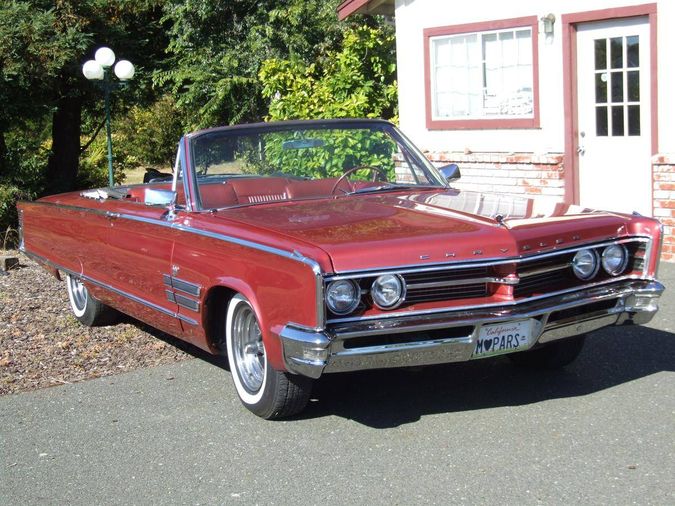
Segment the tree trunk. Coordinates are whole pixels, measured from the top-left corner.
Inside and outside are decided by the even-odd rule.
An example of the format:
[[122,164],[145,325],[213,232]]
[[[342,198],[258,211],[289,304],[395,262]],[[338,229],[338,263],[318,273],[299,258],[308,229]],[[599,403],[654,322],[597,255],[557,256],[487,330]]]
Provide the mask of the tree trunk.
[[4,131],[0,126],[0,180],[8,174],[7,166],[8,162],[7,158],[8,154],[8,150],[6,144]]
[[81,119],[82,103],[80,97],[66,97],[59,100],[52,122],[52,151],[48,159],[47,172],[47,184],[45,190],[47,194],[69,191],[74,188],[78,170],[80,151]]

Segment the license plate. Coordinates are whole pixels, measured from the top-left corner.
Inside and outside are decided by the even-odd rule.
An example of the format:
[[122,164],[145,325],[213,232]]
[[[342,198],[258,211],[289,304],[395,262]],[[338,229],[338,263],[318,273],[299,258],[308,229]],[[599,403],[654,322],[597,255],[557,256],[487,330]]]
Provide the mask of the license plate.
[[530,319],[512,322],[484,325],[481,328],[476,343],[472,358],[480,358],[527,349],[530,345],[533,331],[532,331],[534,321]]

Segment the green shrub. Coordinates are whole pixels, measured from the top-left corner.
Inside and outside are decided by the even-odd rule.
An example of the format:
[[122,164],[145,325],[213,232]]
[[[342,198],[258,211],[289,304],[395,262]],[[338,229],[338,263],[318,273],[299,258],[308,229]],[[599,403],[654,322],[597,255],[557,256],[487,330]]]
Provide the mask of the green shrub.
[[129,112],[124,119],[117,124],[115,129],[118,139],[117,145],[122,149],[120,161],[125,167],[152,166],[171,167],[174,161],[178,142],[183,133],[182,116],[171,97],[165,96],[148,107],[134,106]]
[[16,247],[18,235],[11,233],[11,230],[16,230],[18,218],[17,214],[16,205],[18,200],[30,198],[30,195],[18,187],[13,185],[4,184],[0,184],[0,246],[4,248]]

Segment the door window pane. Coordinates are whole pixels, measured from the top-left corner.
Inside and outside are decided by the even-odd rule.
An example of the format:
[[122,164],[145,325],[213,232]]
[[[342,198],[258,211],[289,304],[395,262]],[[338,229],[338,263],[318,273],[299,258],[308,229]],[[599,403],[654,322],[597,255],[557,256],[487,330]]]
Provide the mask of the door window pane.
[[607,46],[606,39],[598,39],[594,41],[595,51],[595,70],[603,70],[607,68],[607,53],[606,48]]
[[628,101],[639,101],[640,99],[639,71],[628,71],[627,74]]
[[612,102],[623,102],[624,98],[623,85],[623,72],[611,72],[611,94]]
[[605,106],[596,107],[596,136],[608,136],[608,108]]
[[610,39],[611,57],[611,68],[623,68],[623,42],[622,37],[616,37]]
[[626,37],[626,45],[627,63],[627,67],[639,67],[639,36],[630,36]]
[[604,73],[595,73],[595,99],[596,103],[607,103],[607,74],[603,72]]
[[640,105],[629,105],[628,108],[628,136],[640,136]]
[[612,136],[624,136],[624,106],[611,106],[612,114]]

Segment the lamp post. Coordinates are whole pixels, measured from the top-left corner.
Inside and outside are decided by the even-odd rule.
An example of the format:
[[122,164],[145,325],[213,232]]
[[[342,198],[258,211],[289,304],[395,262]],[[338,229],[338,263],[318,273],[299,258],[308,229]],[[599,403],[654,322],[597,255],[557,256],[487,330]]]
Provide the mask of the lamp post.
[[111,129],[110,104],[110,95],[111,91],[124,84],[134,76],[135,70],[133,64],[127,60],[120,60],[114,66],[114,73],[120,81],[120,84],[113,81],[111,74],[111,68],[115,62],[115,54],[109,47],[101,47],[96,51],[94,60],[89,60],[85,62],[82,68],[82,72],[86,78],[92,81],[98,82],[104,93],[105,113],[106,117],[107,151],[109,179],[109,184],[111,188],[114,184],[113,173],[113,163]]

